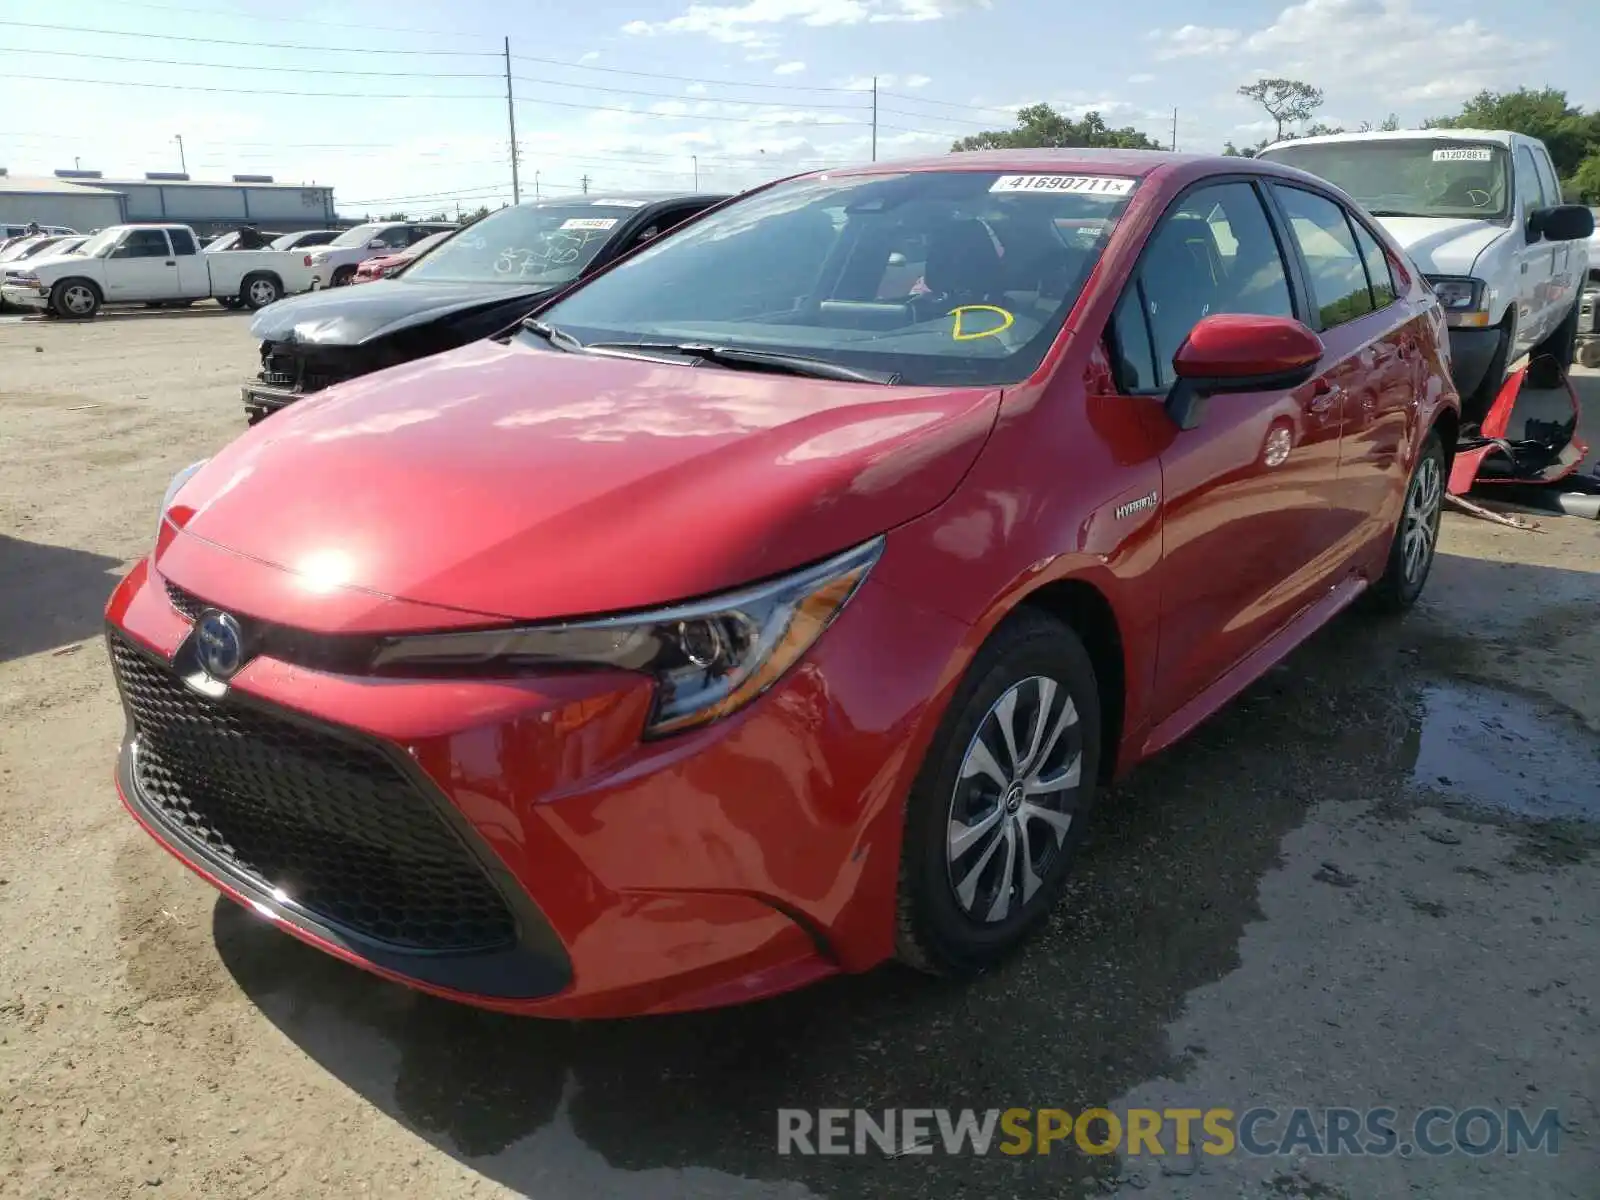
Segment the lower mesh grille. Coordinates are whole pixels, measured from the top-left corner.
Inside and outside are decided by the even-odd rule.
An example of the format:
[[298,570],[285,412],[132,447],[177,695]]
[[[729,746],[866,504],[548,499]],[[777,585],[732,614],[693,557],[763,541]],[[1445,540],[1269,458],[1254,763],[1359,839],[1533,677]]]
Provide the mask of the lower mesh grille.
[[109,637],[112,661],[137,738],[133,770],[141,801],[170,829],[195,842],[256,886],[286,894],[288,902],[322,923],[409,951],[482,951],[506,947],[515,941],[515,922],[505,902],[470,852],[413,783],[383,753],[239,703],[211,701],[192,692],[169,670],[114,633]]
[[165,582],[165,588],[169,601],[174,609],[187,620],[193,623],[204,609],[204,603],[196,597],[169,582]]

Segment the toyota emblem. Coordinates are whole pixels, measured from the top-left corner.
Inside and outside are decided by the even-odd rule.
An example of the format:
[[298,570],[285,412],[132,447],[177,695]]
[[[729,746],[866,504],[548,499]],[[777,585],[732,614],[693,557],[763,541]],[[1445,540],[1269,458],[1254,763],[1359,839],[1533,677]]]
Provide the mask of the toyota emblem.
[[209,609],[202,613],[195,625],[195,650],[199,665],[214,679],[221,681],[228,680],[240,670],[245,661],[245,646],[243,630],[236,618],[220,610]]

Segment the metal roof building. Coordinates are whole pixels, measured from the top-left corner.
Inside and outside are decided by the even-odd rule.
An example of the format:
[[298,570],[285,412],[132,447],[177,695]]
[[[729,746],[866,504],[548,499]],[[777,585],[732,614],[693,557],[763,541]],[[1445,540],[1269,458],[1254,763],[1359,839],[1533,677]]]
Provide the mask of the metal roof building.
[[185,174],[152,172],[139,179],[106,179],[101,171],[57,170],[53,179],[24,179],[8,176],[0,168],[0,219],[64,225],[84,231],[125,222],[167,222],[187,224],[203,235],[229,231],[249,222],[266,231],[287,232],[312,228],[334,228],[350,222],[337,222],[332,187],[281,183],[266,175],[236,175],[226,181],[193,180]]
[[128,221],[125,198],[116,190],[54,178],[15,177],[0,167],[0,224],[25,224],[29,222],[69,227],[84,233]]

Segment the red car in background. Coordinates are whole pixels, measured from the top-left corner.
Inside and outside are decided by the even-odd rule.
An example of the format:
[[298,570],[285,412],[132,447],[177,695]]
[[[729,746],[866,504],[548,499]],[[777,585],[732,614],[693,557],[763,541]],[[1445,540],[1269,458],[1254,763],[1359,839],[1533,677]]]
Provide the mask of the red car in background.
[[403,250],[367,259],[360,263],[352,278],[351,283],[370,282],[390,276],[406,267],[453,234],[456,230],[447,230],[429,235]]
[[590,1018],[700,1008],[762,997],[893,958],[948,975],[982,970],[1019,946],[1060,896],[1098,790],[1183,735],[1353,601],[1404,610],[1428,579],[1458,418],[1439,303],[1389,237],[1342,193],[1304,173],[1261,161],[1125,151],[1043,150],[959,155],[795,177],[757,190],[687,223],[565,292],[509,334],[335,385],[291,407],[172,481],[154,547],[113,593],[106,636],[129,723],[117,771],[122,800],[153,837],[218,888],[295,936],[379,974],[450,998],[518,1013]]

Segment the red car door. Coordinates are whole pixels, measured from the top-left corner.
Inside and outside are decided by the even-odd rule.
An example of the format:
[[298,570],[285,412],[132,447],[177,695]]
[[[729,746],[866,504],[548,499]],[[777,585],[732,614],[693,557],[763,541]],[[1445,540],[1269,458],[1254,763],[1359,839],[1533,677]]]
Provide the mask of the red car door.
[[1386,254],[1361,219],[1331,197],[1299,187],[1276,183],[1272,187],[1299,256],[1315,309],[1310,324],[1321,335],[1340,382],[1338,398],[1342,414],[1338,500],[1341,509],[1334,554],[1342,562],[1358,561],[1363,548],[1390,537],[1407,480],[1409,432],[1415,420],[1421,375],[1419,331],[1413,325],[1424,318],[1399,301]]
[[[1327,549],[1338,540],[1340,389],[1349,386],[1343,363],[1332,357],[1325,372],[1300,388],[1211,397],[1197,426],[1183,431],[1170,422],[1161,435],[1163,555],[1160,567],[1161,620],[1152,717],[1159,723],[1177,712],[1263,645],[1318,596],[1332,568]],[[1259,192],[1247,181],[1203,185],[1179,198],[1161,220],[1119,302],[1111,336],[1111,351],[1125,390],[1162,395],[1172,383],[1171,359],[1200,318],[1219,313],[1300,316],[1285,261]]]

